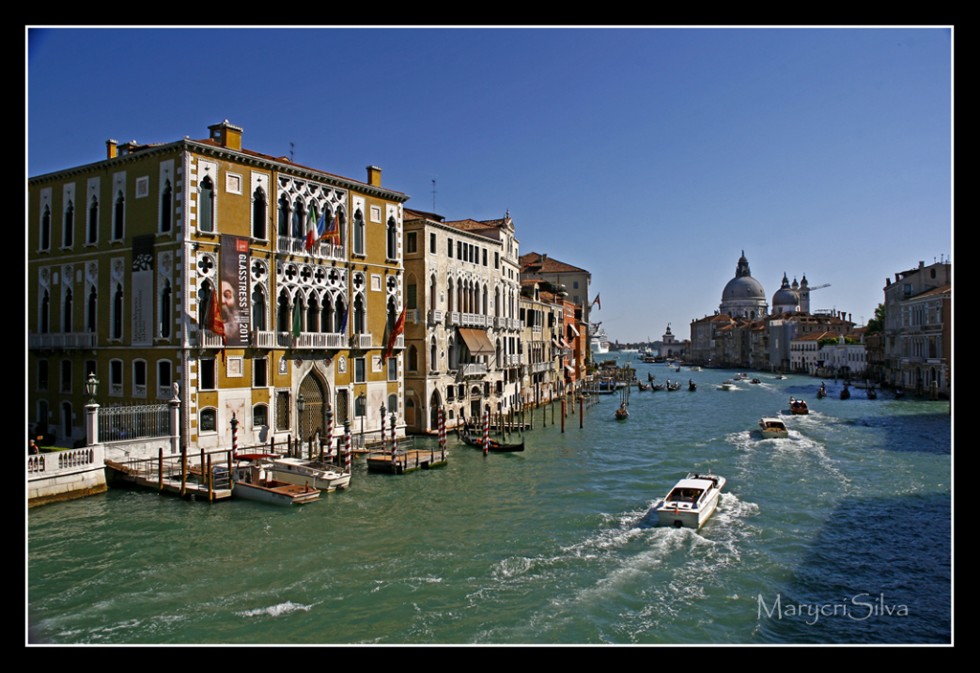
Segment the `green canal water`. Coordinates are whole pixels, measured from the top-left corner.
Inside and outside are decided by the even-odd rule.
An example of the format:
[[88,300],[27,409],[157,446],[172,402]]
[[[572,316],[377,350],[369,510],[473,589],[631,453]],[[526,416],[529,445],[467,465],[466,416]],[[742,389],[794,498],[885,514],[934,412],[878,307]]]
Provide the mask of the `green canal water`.
[[[733,371],[676,372],[662,365],[635,364],[638,378],[681,378],[686,384],[679,392],[631,391],[629,421],[613,420],[619,397],[607,396],[586,410],[581,429],[577,407],[562,432],[537,410],[525,453],[488,455],[450,439],[447,467],[398,476],[370,474],[356,461],[352,486],[308,506],[287,509],[238,500],[211,505],[143,491],[113,490],[99,496],[32,509],[26,514],[27,592],[25,639],[34,644],[645,644],[950,643],[952,636],[952,418],[948,401],[866,399],[859,389],[850,400],[815,399],[816,381],[797,375],[781,381],[763,373],[761,386],[742,381],[732,392],[716,389]],[[688,471],[710,471],[729,479],[719,509],[700,531],[655,527],[648,508]],[[755,431],[759,416],[787,413],[789,395],[808,399],[810,416],[785,416],[790,437],[762,440]],[[700,385],[694,393],[686,391],[689,377]]]

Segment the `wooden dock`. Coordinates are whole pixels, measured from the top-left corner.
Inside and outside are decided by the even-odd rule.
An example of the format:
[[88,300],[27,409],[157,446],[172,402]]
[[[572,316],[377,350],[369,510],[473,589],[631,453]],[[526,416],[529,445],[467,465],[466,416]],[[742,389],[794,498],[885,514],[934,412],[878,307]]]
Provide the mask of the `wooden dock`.
[[197,500],[218,501],[231,498],[232,490],[226,469],[223,476],[216,475],[210,480],[204,479],[200,466],[189,465],[187,475],[182,477],[179,469],[152,469],[156,461],[135,461],[131,463],[122,463],[106,460],[105,464],[111,471],[111,480],[120,480],[142,488],[146,488]]
[[420,469],[424,470],[433,469],[445,466],[448,461],[442,452],[435,450],[422,450],[413,449],[405,451],[399,451],[393,459],[391,453],[371,453],[367,455],[367,464],[369,472],[392,474],[403,474]]

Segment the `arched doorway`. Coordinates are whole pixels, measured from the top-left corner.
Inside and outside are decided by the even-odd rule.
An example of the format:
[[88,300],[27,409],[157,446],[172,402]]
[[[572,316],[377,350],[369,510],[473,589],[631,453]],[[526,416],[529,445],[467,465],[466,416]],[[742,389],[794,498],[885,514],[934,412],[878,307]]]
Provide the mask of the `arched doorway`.
[[414,399],[406,395],[404,413],[406,426],[413,429],[418,430],[416,426],[416,407]]
[[329,403],[329,395],[327,385],[311,372],[305,377],[300,385],[299,394],[303,399],[303,411],[298,413],[299,421],[299,438],[305,445],[318,430],[324,440],[325,418],[326,409]]
[[442,398],[438,390],[434,390],[430,398],[429,405],[429,430],[434,431],[438,429],[438,409],[442,403]]
[[470,391],[470,418],[479,420],[482,419],[484,410],[482,405],[483,399],[483,392],[479,386],[473,385]]

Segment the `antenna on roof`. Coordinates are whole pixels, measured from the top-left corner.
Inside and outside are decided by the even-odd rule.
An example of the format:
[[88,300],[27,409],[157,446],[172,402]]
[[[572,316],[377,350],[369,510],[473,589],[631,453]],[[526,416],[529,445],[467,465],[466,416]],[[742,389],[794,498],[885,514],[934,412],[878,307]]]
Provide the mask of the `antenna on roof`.
[[290,162],[294,164],[294,149],[295,145],[294,142],[290,141],[289,146],[290,144]]
[[432,209],[434,213],[436,210],[436,180],[432,178]]

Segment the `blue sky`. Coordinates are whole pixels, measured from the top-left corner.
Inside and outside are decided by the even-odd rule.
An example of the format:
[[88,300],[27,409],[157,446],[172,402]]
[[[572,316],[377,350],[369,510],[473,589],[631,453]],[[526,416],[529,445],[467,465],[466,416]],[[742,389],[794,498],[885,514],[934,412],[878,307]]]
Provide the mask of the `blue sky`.
[[676,336],[688,338],[690,321],[714,312],[743,249],[770,302],[784,273],[826,287],[813,293],[811,307],[843,310],[863,324],[883,299],[884,280],[901,270],[951,257],[952,246],[952,31],[948,28],[345,28],[341,29],[141,28],[28,28],[26,173],[28,177],[103,159],[106,140],[156,142],[206,137],[208,125],[227,119],[244,129],[244,146],[276,156],[293,152],[296,162],[363,181],[369,163],[383,168],[383,185],[412,196],[406,206],[441,213],[448,219],[514,217],[522,252],[536,251],[589,270],[603,309],[594,313],[615,341],[659,339],[669,321]]

